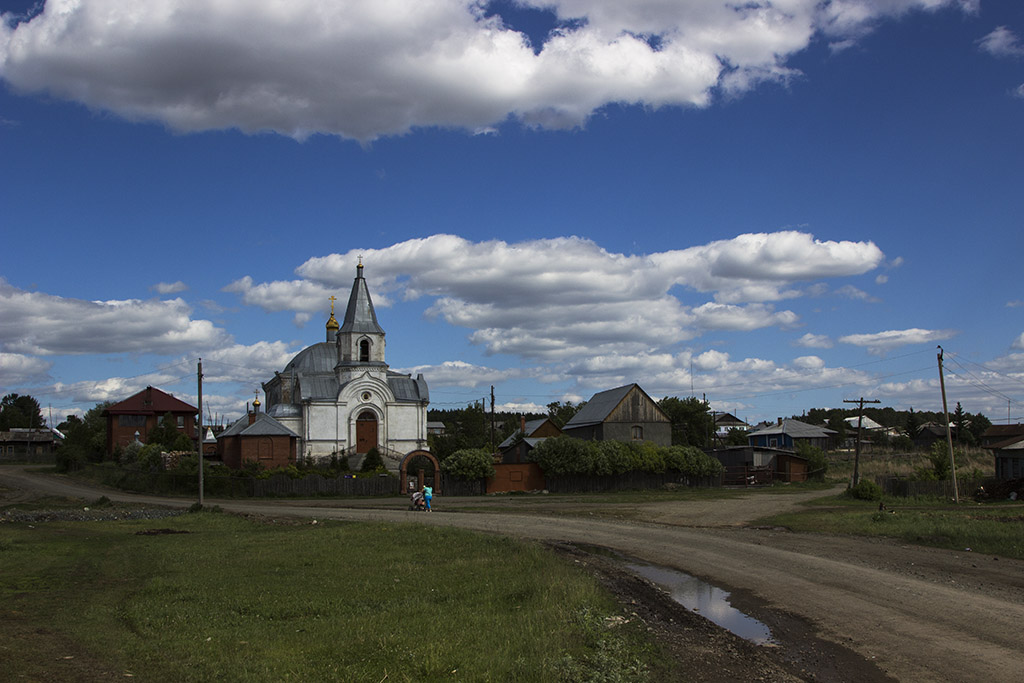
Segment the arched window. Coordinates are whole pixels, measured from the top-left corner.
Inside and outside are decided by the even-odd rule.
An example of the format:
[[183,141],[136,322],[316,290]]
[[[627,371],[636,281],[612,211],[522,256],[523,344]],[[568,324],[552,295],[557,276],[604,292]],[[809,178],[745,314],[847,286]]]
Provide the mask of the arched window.
[[359,344],[359,362],[370,362],[370,342],[366,339],[362,339]]
[[643,441],[643,427],[636,425],[632,427],[632,440],[637,441]]

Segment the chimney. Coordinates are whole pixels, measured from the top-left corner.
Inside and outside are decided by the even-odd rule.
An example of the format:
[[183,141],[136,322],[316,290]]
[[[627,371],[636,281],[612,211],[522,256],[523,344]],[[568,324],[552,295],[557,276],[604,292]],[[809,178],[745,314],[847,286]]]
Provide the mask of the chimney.
[[521,415],[520,418],[521,423],[520,424],[520,430],[523,436],[526,437],[526,426],[525,415]]
[[146,393],[144,401],[144,406],[152,406],[152,387],[147,385]]
[[777,420],[777,425],[780,426],[781,426],[783,422],[783,418],[782,417],[778,417]]

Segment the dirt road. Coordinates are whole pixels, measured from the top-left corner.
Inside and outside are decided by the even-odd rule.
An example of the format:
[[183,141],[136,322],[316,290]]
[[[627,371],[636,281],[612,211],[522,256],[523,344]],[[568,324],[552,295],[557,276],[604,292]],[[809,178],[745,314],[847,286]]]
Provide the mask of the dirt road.
[[[656,564],[676,568],[732,590],[740,607],[769,624],[781,614],[793,614],[810,622],[822,638],[854,650],[889,676],[906,681],[1022,681],[1020,629],[1024,619],[1024,562],[979,555],[903,545],[892,542],[741,527],[745,520],[794,505],[812,494],[778,495],[754,493],[741,499],[631,505],[625,520],[587,515],[570,498],[560,511],[558,502],[527,496],[517,513],[468,511],[489,502],[440,498],[440,511],[429,514],[407,512],[401,499],[343,507],[340,501],[206,501],[232,511],[263,516],[288,516],[352,520],[403,521],[452,526],[537,539],[601,546]],[[1,467],[0,482],[13,498],[43,494],[95,499],[101,491],[63,478],[28,473],[19,468]],[[111,499],[185,507],[194,502],[103,491]]]

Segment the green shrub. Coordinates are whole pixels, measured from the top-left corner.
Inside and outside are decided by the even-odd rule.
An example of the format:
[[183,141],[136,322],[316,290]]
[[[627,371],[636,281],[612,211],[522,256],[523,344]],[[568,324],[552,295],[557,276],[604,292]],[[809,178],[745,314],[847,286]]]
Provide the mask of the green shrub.
[[808,475],[808,479],[816,481],[824,481],[827,473],[828,463],[823,450],[803,441],[799,441],[797,445],[797,454],[807,459]]
[[869,480],[865,479],[861,479],[858,484],[848,489],[848,495],[859,500],[878,501],[882,499],[882,490],[880,486]]
[[494,476],[493,458],[490,453],[483,449],[460,449],[451,454],[442,462],[442,470],[451,476],[465,480],[476,480]]
[[372,447],[365,456],[360,469],[361,472],[374,472],[378,470],[384,469],[384,463],[381,455],[379,451],[376,447]]

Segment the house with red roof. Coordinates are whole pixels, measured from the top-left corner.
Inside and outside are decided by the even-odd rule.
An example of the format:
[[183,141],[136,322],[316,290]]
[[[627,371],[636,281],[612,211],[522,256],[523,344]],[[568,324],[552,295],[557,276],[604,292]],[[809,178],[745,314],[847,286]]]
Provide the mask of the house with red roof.
[[108,455],[113,455],[116,448],[126,446],[136,440],[146,444],[149,432],[157,427],[164,416],[169,413],[175,418],[177,429],[193,440],[196,436],[196,418],[199,410],[184,401],[149,385],[147,388],[130,397],[108,407],[103,414],[107,421],[107,436],[106,451]]

